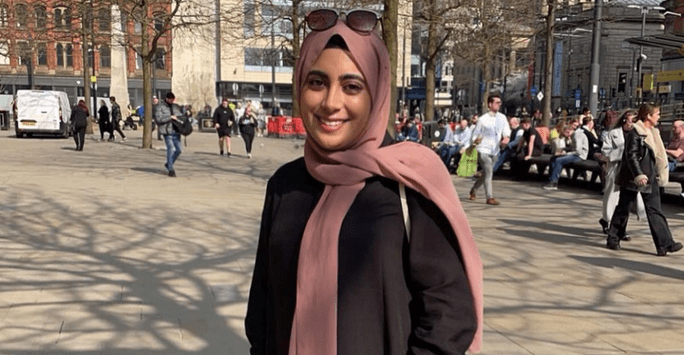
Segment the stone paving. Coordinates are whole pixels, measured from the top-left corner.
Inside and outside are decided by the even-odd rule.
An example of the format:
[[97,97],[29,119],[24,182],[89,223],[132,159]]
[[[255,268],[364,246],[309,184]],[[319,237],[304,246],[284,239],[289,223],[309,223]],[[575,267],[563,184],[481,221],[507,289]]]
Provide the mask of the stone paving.
[[[122,354],[248,354],[243,324],[266,181],[281,164],[302,155],[303,140],[256,138],[252,159],[247,159],[241,139],[234,137],[233,158],[219,157],[215,133],[192,133],[177,165],[178,178],[166,177],[164,143],[154,140],[155,150],[141,150],[140,132],[125,131],[130,138],[124,143],[97,142],[89,135],[83,152],[75,152],[73,140],[47,138],[15,139],[12,131],[0,131],[0,354]],[[485,264],[485,336],[482,354],[684,354],[684,252],[663,258],[656,257],[646,221],[630,220],[631,241],[619,252],[607,250],[598,223],[601,201],[596,191],[564,186],[554,193],[542,190],[543,181],[515,182],[497,177],[494,183],[495,195],[503,205],[491,208],[483,200],[467,201],[467,194],[474,180],[452,177],[473,229]],[[674,237],[684,242],[684,216],[681,205],[664,206]]]

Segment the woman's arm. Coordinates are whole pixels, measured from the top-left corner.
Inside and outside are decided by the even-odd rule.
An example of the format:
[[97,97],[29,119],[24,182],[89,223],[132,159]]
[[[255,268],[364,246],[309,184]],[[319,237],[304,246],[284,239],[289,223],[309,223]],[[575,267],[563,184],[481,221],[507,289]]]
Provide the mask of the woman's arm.
[[409,340],[409,354],[464,354],[474,338],[476,327],[476,319],[472,295],[460,255],[460,248],[448,220],[435,204],[414,191],[407,189],[409,208],[412,223],[409,255],[410,261],[410,278],[409,285],[413,298],[411,311],[412,331]]
[[274,192],[273,183],[269,181],[261,220],[261,224],[255,264],[250,290],[246,316],[245,321],[245,331],[248,339],[251,345],[250,354],[266,354],[265,348],[268,329],[267,321],[268,289],[268,273],[267,268],[269,256],[268,253],[268,237],[270,233],[273,207],[273,198]]

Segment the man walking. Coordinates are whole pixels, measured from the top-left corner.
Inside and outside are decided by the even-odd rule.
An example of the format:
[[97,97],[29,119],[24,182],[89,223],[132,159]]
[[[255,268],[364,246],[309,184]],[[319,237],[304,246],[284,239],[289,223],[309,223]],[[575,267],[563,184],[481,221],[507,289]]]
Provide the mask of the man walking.
[[115,140],[114,131],[118,132],[121,136],[123,141],[125,141],[126,137],[121,128],[120,124],[122,117],[120,106],[116,102],[116,98],[113,96],[110,97],[111,108],[111,112],[112,128],[111,135],[109,139],[113,142]]
[[181,110],[175,103],[175,95],[171,92],[166,94],[165,101],[157,106],[156,118],[158,128],[165,141],[167,153],[167,160],[165,167],[167,168],[169,177],[176,177],[174,166],[174,164],[180,155],[182,150],[180,140],[180,134],[174,129],[172,121],[176,121],[181,115]]
[[480,186],[484,185],[486,199],[486,203],[490,205],[499,205],[500,203],[493,196],[492,186],[493,166],[498,157],[500,146],[508,143],[511,132],[511,130],[505,116],[498,112],[502,102],[499,94],[493,94],[488,97],[488,112],[477,119],[477,123],[472,132],[471,139],[478,152],[478,161],[482,169],[482,174],[475,183],[473,187],[470,191],[470,200],[476,200],[476,192]]
[[231,129],[234,124],[235,126],[235,119],[233,111],[229,106],[228,100],[224,98],[220,106],[217,107],[213,115],[213,122],[219,137],[219,141],[220,155],[224,155],[224,146],[227,146],[227,156],[231,157]]

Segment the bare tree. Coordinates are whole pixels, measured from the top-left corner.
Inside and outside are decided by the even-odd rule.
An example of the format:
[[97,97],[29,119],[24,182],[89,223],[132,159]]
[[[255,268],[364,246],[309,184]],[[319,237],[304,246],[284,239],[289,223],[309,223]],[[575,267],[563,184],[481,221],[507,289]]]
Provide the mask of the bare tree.
[[[127,23],[133,23],[140,28],[139,33],[131,33],[124,30],[124,35],[117,38],[121,45],[133,50],[142,60],[144,119],[142,148],[152,148],[152,125],[152,93],[151,78],[160,45],[165,40],[170,41],[170,34],[175,31],[196,31],[204,26],[214,23],[216,19],[214,15],[215,11],[213,2],[209,2],[198,0],[108,0],[110,5],[116,5]],[[197,34],[202,35],[201,31]]]

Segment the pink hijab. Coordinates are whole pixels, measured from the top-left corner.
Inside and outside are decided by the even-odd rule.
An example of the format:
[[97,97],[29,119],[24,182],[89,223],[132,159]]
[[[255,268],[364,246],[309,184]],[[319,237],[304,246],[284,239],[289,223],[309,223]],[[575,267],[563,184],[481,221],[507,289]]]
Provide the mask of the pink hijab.
[[355,61],[366,79],[372,99],[371,118],[365,132],[355,144],[343,151],[325,151],[312,139],[306,139],[304,156],[308,171],[312,176],[326,185],[323,194],[308,221],[302,239],[298,263],[296,305],[291,334],[289,354],[337,354],[338,247],[341,224],[352,203],[365,184],[365,180],[376,175],[393,179],[418,192],[435,203],[447,217],[457,237],[473,297],[477,319],[477,331],[469,350],[477,352],[481,349],[483,318],[483,266],[470,227],[455,190],[450,176],[437,155],[427,147],[413,143],[402,143],[380,147],[385,135],[390,103],[390,80],[389,57],[385,44],[376,34],[362,35],[353,31],[340,20],[336,25],[324,31],[310,33],[303,42],[295,76],[300,96],[310,68],[334,35],[342,37]]

